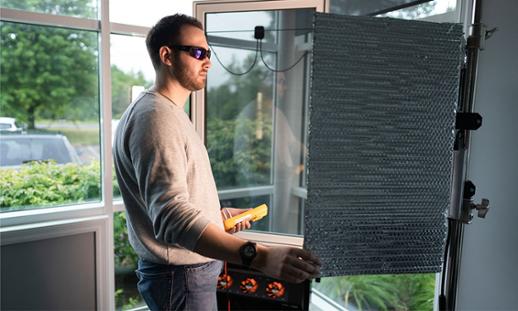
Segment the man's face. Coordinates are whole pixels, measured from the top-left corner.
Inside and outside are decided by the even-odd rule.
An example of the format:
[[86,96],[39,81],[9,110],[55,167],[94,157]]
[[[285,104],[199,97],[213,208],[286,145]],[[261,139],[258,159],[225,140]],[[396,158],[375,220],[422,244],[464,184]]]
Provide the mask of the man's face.
[[[195,91],[205,87],[207,77],[207,73],[211,65],[210,61],[206,56],[203,60],[199,60],[189,55],[189,52],[185,51],[175,50],[173,60],[172,73],[183,87],[191,91]],[[201,47],[207,49],[209,48],[203,30],[193,26],[184,25],[181,30],[178,45]]]

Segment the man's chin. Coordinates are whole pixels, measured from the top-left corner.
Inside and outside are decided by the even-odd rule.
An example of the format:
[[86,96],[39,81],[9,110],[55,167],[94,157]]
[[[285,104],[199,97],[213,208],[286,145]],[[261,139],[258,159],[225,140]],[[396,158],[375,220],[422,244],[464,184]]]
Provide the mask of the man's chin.
[[192,91],[197,91],[202,89],[205,88],[206,84],[206,81],[201,82],[203,83],[198,83],[194,84],[191,90]]
[[206,81],[202,81],[204,82],[194,82],[183,84],[183,87],[187,89],[192,92],[200,90],[206,87]]

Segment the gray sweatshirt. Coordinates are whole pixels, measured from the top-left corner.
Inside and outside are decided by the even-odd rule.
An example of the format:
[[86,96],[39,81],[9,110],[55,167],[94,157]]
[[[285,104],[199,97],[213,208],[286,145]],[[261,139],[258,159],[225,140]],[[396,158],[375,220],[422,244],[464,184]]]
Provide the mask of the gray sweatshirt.
[[114,140],[114,161],[117,178],[127,213],[129,240],[139,257],[157,263],[182,265],[207,262],[211,260],[192,251],[209,221],[223,228],[219,200],[206,149],[186,113],[167,98],[156,92],[145,91],[127,109],[120,120]]

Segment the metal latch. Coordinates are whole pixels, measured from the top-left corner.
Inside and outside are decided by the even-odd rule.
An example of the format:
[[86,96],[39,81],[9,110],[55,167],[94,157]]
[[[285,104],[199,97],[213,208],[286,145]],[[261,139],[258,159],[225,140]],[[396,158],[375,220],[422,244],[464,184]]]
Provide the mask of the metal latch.
[[472,198],[475,194],[476,190],[476,187],[471,181],[467,180],[464,185],[464,197],[462,206],[461,221],[467,224],[471,223],[474,217],[472,211],[477,209],[477,216],[484,219],[489,209],[489,199],[483,198],[479,204],[475,203]]

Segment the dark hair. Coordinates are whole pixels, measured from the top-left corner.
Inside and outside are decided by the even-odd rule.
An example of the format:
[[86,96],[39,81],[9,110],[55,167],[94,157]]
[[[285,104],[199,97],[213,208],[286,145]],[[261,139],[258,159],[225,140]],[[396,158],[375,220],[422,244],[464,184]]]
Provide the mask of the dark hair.
[[178,44],[177,40],[180,35],[181,28],[185,25],[190,25],[204,30],[202,24],[196,18],[182,14],[174,14],[176,15],[167,16],[158,21],[151,29],[147,35],[146,40],[146,46],[155,70],[159,68],[160,64],[159,49],[163,46]]

